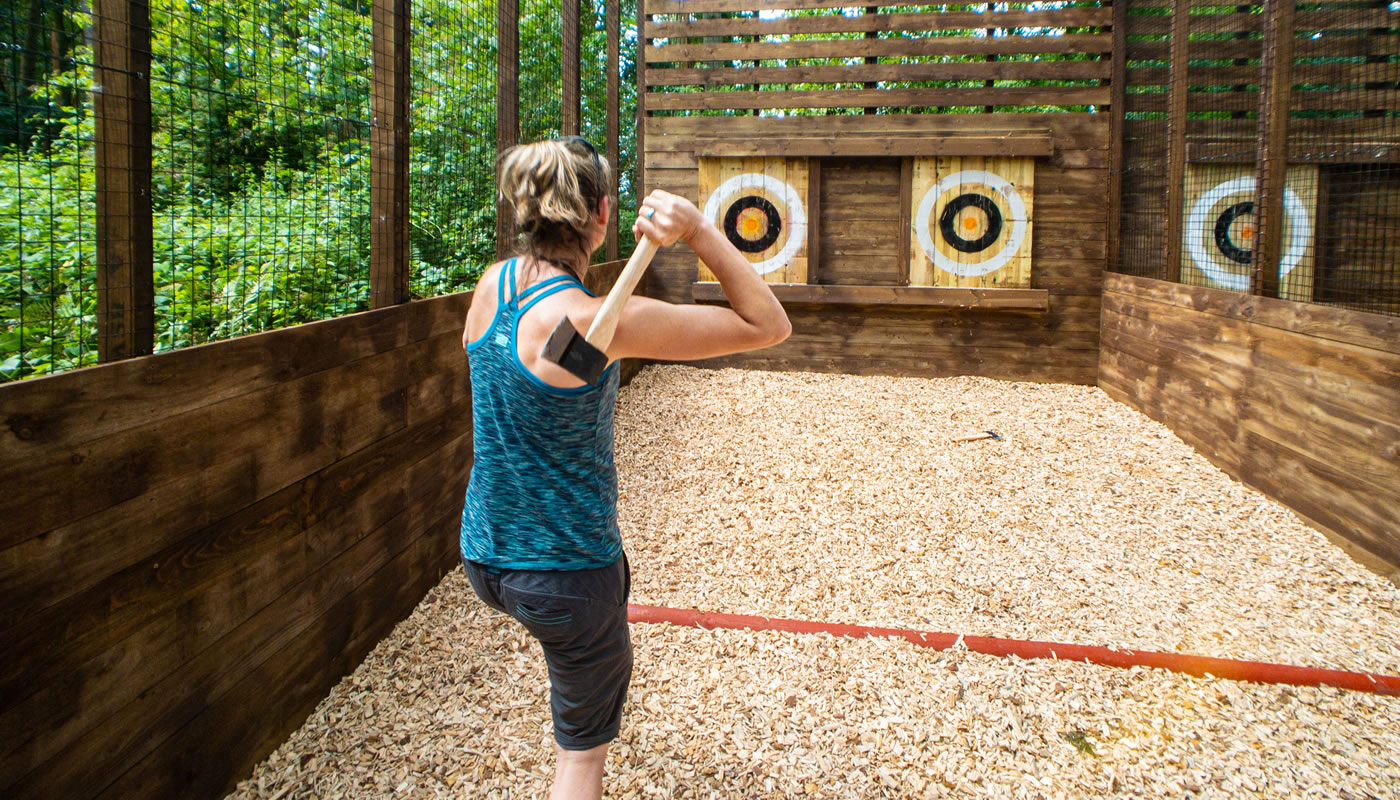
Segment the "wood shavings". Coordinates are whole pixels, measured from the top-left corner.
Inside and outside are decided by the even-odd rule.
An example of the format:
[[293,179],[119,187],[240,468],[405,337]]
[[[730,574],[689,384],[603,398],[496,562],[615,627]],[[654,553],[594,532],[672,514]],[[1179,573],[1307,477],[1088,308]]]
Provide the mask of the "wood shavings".
[[[617,424],[622,524],[634,572],[633,602],[849,623],[1055,640],[1399,673],[1397,592],[1270,500],[1232,481],[1159,425],[1090,388],[1006,383],[976,378],[925,380],[650,367],[622,393]],[[957,649],[936,653],[897,641],[633,625],[636,667],[621,735],[612,748],[605,788],[608,797],[1234,797],[1396,797],[1400,777],[1400,700],[1336,690],[1257,685],[1063,662],[992,658]],[[479,604],[460,570],[451,573],[230,798],[535,797],[547,794],[553,761],[544,664],[523,628]],[[1006,439],[950,445],[957,433],[988,427]]]

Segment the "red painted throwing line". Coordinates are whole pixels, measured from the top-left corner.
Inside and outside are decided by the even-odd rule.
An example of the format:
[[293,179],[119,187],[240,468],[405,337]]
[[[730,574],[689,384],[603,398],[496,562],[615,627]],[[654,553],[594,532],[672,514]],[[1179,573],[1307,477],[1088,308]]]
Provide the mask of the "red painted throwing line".
[[1028,659],[1045,658],[1127,668],[1138,666],[1156,668],[1201,677],[1208,676],[1243,681],[1301,686],[1327,686],[1391,696],[1400,696],[1400,676],[1396,676],[1199,656],[1186,654],[1120,649],[1061,643],[963,635],[740,615],[648,606],[629,605],[629,621],[636,623],[666,623],[710,629],[743,629],[797,633],[823,633],[852,638],[878,637],[903,639],[917,646],[940,650],[952,648],[960,641],[969,651],[990,655],[1018,657]]

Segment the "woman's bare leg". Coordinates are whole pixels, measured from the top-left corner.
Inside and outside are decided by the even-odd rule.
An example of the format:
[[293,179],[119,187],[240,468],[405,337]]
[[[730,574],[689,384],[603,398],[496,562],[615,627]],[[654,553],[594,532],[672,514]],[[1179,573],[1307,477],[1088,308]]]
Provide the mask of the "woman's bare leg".
[[602,793],[602,781],[609,744],[604,744],[587,750],[577,751],[566,750],[556,745],[556,772],[549,798],[553,800],[600,800]]

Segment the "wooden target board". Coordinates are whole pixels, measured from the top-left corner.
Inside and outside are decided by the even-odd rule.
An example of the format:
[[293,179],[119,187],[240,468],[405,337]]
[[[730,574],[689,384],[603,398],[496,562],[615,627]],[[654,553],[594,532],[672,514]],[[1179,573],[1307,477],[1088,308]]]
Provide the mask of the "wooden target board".
[[1034,171],[1034,162],[1031,158],[921,157],[913,160],[910,243],[909,284],[915,286],[982,288],[1022,288],[1030,286]]
[[[1181,278],[1186,283],[1243,292],[1250,292],[1253,263],[1256,181],[1253,164],[1186,164],[1182,235]],[[1283,239],[1280,249],[1279,290],[1280,297],[1311,300],[1313,291],[1315,231],[1319,173],[1316,165],[1289,166],[1285,177]]]
[[[714,158],[702,157],[699,162],[699,205],[701,210],[769,283],[806,283],[808,274],[807,240],[808,236],[808,164],[806,158]],[[716,276],[700,261],[699,281],[716,281]]]

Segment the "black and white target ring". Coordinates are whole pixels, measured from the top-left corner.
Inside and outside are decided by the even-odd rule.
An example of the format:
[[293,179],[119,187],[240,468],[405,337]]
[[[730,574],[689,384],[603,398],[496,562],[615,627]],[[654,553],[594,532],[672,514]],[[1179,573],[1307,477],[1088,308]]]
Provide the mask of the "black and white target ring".
[[749,256],[764,253],[776,247],[777,252],[751,264],[758,274],[767,274],[783,268],[791,262],[805,242],[807,234],[807,221],[801,195],[791,184],[764,173],[744,173],[725,180],[708,196],[702,214],[722,230],[728,240],[739,250]]
[[[1001,176],[985,170],[962,170],[944,176],[924,194],[914,214],[915,233],[921,250],[937,268],[962,277],[976,277],[989,274],[1007,265],[1027,241],[1028,223],[1025,205],[1017,187]],[[971,263],[964,263],[943,253],[935,239],[935,230],[940,240],[959,252],[978,256],[981,260]],[[985,191],[961,191],[947,202],[933,219],[939,198],[961,186],[985,187]],[[970,239],[957,229],[960,223],[971,231],[980,227],[980,221],[968,216],[979,213],[986,222],[979,236]],[[1001,247],[993,248],[1000,241]]]
[[[945,241],[958,251],[966,253],[976,253],[985,250],[1000,237],[1003,225],[1003,217],[994,200],[983,194],[973,193],[965,193],[954,198],[946,204],[939,220],[939,227]],[[960,212],[968,208],[977,208],[986,216],[986,228],[982,235],[975,239],[964,238],[957,230]]]
[[[1256,187],[1255,177],[1243,176],[1218,183],[1200,196],[1192,205],[1185,221],[1185,250],[1192,263],[1216,286],[1236,291],[1248,291],[1250,283],[1250,271],[1239,268],[1253,262],[1253,224],[1254,204],[1252,200]],[[1286,238],[1279,264],[1279,278],[1287,276],[1301,261],[1312,239],[1313,227],[1311,216],[1298,194],[1290,188],[1285,188],[1283,202]]]
[[729,241],[742,252],[751,253],[763,252],[777,242],[782,230],[782,223],[778,209],[766,197],[750,194],[739,198],[730,205],[723,220],[722,229]]

